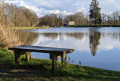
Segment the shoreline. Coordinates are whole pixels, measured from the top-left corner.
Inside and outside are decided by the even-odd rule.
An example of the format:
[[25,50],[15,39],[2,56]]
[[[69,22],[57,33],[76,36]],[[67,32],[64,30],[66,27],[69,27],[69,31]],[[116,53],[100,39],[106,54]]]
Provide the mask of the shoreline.
[[[76,27],[120,27],[120,25],[82,25],[80,26],[73,26]],[[70,25],[69,27],[71,27]]]
[[[74,27],[74,28],[88,28],[88,27],[94,27],[94,28],[102,28],[102,27],[120,27],[120,25],[82,25],[82,26],[64,26],[64,27],[68,27],[69,28],[69,27]],[[50,26],[41,26],[41,27],[14,27],[15,28],[15,30],[49,29],[48,28],[54,28],[54,27],[50,27]],[[61,28],[61,27],[55,27],[55,28]],[[63,27],[63,26],[62,27]]]
[[39,29],[47,29],[52,27],[49,26],[43,26],[39,27],[15,27],[16,30],[26,30]]

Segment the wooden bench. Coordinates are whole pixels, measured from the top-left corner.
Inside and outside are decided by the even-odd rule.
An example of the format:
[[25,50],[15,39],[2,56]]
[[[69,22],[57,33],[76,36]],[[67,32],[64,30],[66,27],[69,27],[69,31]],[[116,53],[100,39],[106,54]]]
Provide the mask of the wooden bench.
[[15,63],[19,64],[20,62],[21,64],[21,60],[20,56],[24,54],[26,54],[26,61],[30,61],[31,59],[31,54],[26,52],[36,52],[49,53],[50,55],[50,59],[52,59],[52,71],[54,71],[57,67],[57,60],[58,56],[61,56],[61,63],[64,65],[66,62],[66,55],[67,53],[71,53],[74,52],[74,49],[60,48],[47,47],[37,46],[31,46],[21,45],[23,46],[13,47],[9,48],[9,50],[14,50],[15,56]]

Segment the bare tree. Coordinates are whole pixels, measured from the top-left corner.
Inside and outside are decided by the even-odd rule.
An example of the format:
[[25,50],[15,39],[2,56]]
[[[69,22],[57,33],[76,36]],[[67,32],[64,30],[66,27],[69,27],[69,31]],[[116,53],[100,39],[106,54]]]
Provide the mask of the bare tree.
[[25,8],[23,8],[24,15],[25,15],[27,19],[30,23],[30,25],[31,27],[37,25],[38,23],[38,17],[36,13],[29,9]]

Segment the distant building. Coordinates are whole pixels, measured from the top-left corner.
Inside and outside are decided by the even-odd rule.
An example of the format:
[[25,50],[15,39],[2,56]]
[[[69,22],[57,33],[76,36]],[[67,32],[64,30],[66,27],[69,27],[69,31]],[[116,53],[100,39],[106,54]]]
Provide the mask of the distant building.
[[74,26],[75,25],[75,21],[67,20],[65,24],[63,25],[66,26]]

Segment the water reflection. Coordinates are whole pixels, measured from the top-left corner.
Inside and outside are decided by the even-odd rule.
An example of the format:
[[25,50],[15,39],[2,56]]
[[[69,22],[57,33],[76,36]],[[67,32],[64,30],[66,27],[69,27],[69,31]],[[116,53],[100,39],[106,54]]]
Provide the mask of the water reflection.
[[[69,63],[78,64],[81,60],[82,65],[95,67],[112,70],[116,70],[120,71],[119,66],[120,59],[117,57],[120,57],[120,28],[54,28],[50,29],[42,29],[26,31],[24,32],[25,31],[20,32],[21,39],[28,45],[42,46],[57,47],[71,48],[75,49],[75,52],[71,54],[68,54],[67,57],[70,57],[74,62],[75,63],[71,62]],[[47,54],[42,54],[32,53],[33,56],[37,58],[49,59],[49,55]]]
[[95,55],[98,50],[98,46],[100,43],[100,41],[101,33],[96,31],[96,28],[93,32],[93,30],[90,30],[89,35],[90,42],[89,40],[90,44],[89,42],[91,52],[94,57]]
[[[36,30],[32,30],[32,33],[31,30],[26,32],[22,31],[23,32],[19,32],[20,37],[23,42],[28,45],[35,45],[39,46],[41,45],[45,46],[60,47],[73,48],[80,51],[91,51],[91,53],[94,57],[96,55],[97,51],[101,50],[102,49],[107,50],[112,49],[116,47],[118,48],[120,43],[120,33],[117,28],[118,33],[117,31],[116,33],[116,30],[112,31],[112,30],[107,31],[103,29],[102,31],[101,28],[90,28],[86,28],[87,31],[85,31],[85,28],[83,32],[82,29],[82,28],[76,29],[75,31],[75,28],[73,33],[73,29],[71,33],[69,32],[72,30],[67,31],[65,32],[64,30],[63,33],[60,29],[60,33],[58,29],[57,29],[56,33],[55,31],[47,31],[47,30],[43,33],[44,32],[40,33],[42,32],[36,32]],[[79,29],[80,31],[79,33],[78,31]],[[63,30],[63,28],[61,29]],[[66,30],[66,28],[64,29]],[[89,31],[87,30],[89,29]],[[76,31],[77,30],[77,33]],[[114,41],[116,42],[113,42]]]
[[41,33],[38,35],[41,35],[47,38],[54,40],[63,40],[61,39],[66,40],[66,38],[71,37],[69,38],[74,38],[80,40],[82,40],[84,36],[84,35],[88,35],[84,33]]
[[37,41],[39,36],[39,34],[38,33],[26,32],[23,31],[21,32],[22,31],[18,32],[18,35],[21,41],[26,45],[33,45],[33,43]]
[[[34,45],[39,45],[48,46],[59,47],[74,48],[80,51],[91,51],[92,55],[95,56],[96,52],[102,49],[103,50],[109,50],[115,47],[120,47],[119,45],[119,41],[118,39],[120,36],[120,35],[119,35],[112,33],[111,32],[110,36],[104,36],[104,32],[101,36],[101,33],[99,32],[94,32],[90,33],[89,34],[87,33],[66,33],[62,34],[62,33],[57,34],[59,33],[55,33],[49,34],[51,33],[43,33],[38,35],[40,36],[38,40],[41,40],[37,42],[39,43],[34,43]],[[114,41],[116,42],[112,42],[112,40]],[[89,39],[89,43],[88,41]]]

